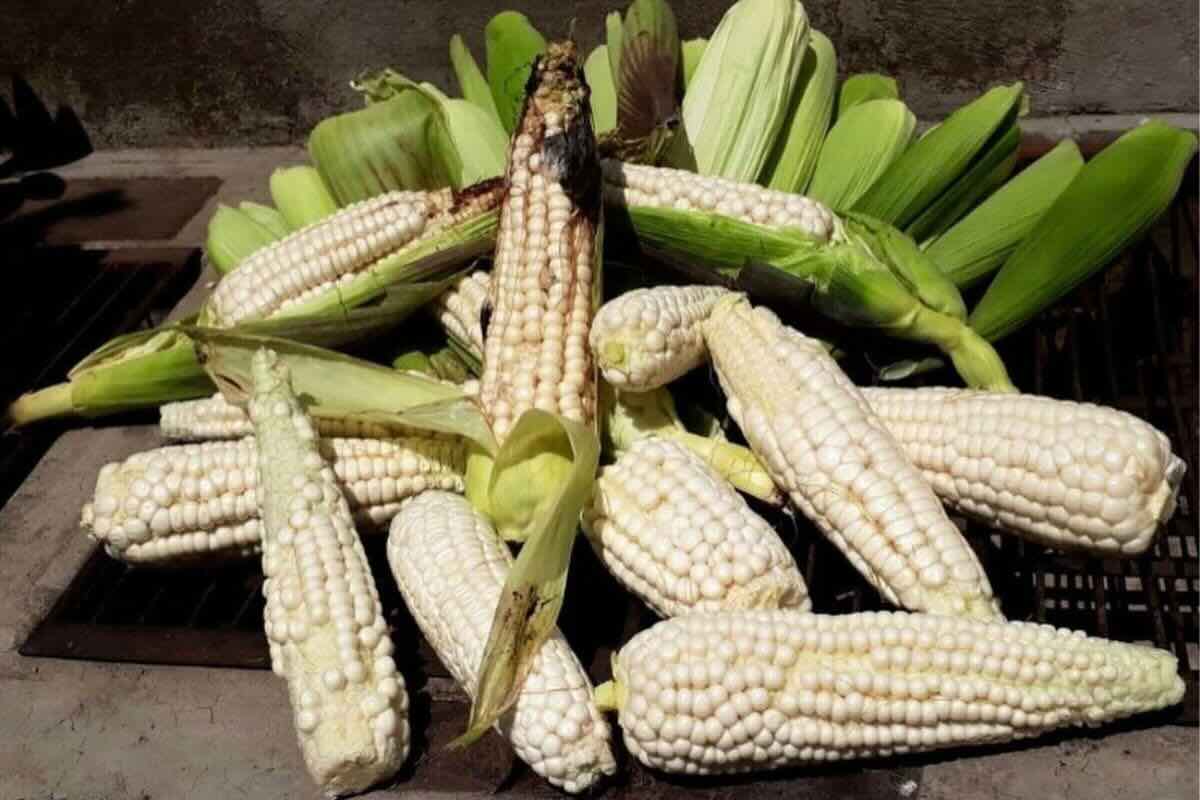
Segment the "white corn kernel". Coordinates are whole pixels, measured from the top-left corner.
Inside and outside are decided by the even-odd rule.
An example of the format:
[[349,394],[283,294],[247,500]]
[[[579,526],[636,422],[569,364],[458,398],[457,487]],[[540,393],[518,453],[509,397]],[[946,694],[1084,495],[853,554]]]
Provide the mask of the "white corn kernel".
[[[733,418],[773,479],[888,601],[909,609],[957,616],[1000,617],[989,582],[969,544],[943,510],[929,486],[822,345],[783,325],[770,311],[752,306],[740,295],[720,300],[702,329]],[[926,546],[936,549],[938,563],[962,568],[931,569]],[[848,481],[842,467],[852,465],[858,476]],[[847,434],[837,445],[830,439],[839,429]],[[921,552],[921,567],[915,562],[913,552]]]
[[[271,649],[273,670],[286,679],[301,747],[309,772],[325,794],[335,796],[359,792],[395,774],[409,753],[408,723],[396,724],[407,715],[407,695],[394,669],[377,670],[381,659],[356,637],[365,629],[384,630],[386,625],[363,547],[354,529],[350,509],[335,482],[332,469],[313,465],[310,456],[320,457],[306,417],[291,388],[287,371],[270,351],[260,350],[253,358],[254,392],[249,411],[255,428],[263,526],[265,621],[274,643]],[[318,622],[318,602],[327,599],[330,619]],[[305,585],[304,595],[288,591],[288,587]],[[390,697],[381,690],[384,686],[398,689]]]
[[[932,387],[919,389],[863,388],[865,399],[943,501],[960,512],[1051,547],[1093,551],[1113,555],[1135,555],[1148,549],[1158,529],[1172,515],[1186,464],[1172,452],[1166,436],[1132,414],[1100,406],[1035,396]],[[1072,448],[1075,443],[1086,446],[1078,455]]]
[[709,286],[661,286],[635,290],[625,293],[603,305],[597,313],[590,330],[590,343],[598,365],[606,380],[617,389],[640,392],[652,390],[671,382],[702,363],[707,356],[700,325],[720,298],[729,294],[724,288]]
[[[1177,704],[1185,693],[1175,656],[1164,650],[1089,637],[1044,625],[893,612],[823,616],[788,610],[744,610],[691,615],[663,621],[633,637],[614,658],[614,684],[603,688],[613,698],[629,753],[650,768],[693,774],[729,773],[794,766],[809,762],[853,759],[1022,739],[1067,726],[1090,726]],[[1018,677],[973,669],[954,667],[955,659],[995,651],[1020,668]],[[679,696],[702,697],[718,686],[730,699],[721,705],[679,703]],[[1091,668],[1071,676],[1055,665],[1062,654],[1070,654]],[[855,646],[856,639],[883,640],[885,634],[896,643],[886,648]]]
[[[473,696],[478,683],[479,667],[512,557],[488,522],[461,497],[439,492],[430,492],[405,502],[391,527],[388,543],[388,560],[406,604],[423,633],[461,687]],[[518,756],[552,783],[570,792],[582,792],[602,776],[615,772],[615,762],[609,746],[609,727],[591,699],[591,686],[581,665],[557,629],[537,653],[515,705],[500,718],[496,727],[513,744]]]
[[[739,608],[797,608],[806,610],[811,606],[806,586],[790,552],[771,526],[752,511],[729,483],[687,448],[668,440],[651,437],[637,441],[612,464],[602,469],[583,515],[585,532],[599,558],[621,583],[665,618],[692,612]],[[712,512],[702,526],[697,525],[691,512],[702,508]],[[704,567],[706,575],[698,581],[691,575],[695,567]],[[702,538],[705,548],[696,546]]]

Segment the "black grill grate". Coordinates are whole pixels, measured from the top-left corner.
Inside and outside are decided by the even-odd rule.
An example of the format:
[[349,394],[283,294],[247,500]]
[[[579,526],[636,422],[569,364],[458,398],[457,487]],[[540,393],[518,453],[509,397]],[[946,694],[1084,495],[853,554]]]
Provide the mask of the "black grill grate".
[[[1189,187],[1154,233],[1117,263],[1031,325],[1002,343],[1001,350],[1017,384],[1050,396],[1099,401],[1137,413],[1167,433],[1189,469],[1177,513],[1150,553],[1133,560],[1101,560],[1065,555],[969,524],[967,529],[1010,618],[1042,621],[1122,640],[1150,642],[1177,653],[1189,692],[1177,721],[1196,723],[1200,655],[1197,648],[1197,599],[1200,589],[1197,561],[1196,478],[1197,198]],[[267,667],[266,645],[261,630],[261,577],[256,563],[163,570],[136,569],[112,561],[98,550],[21,649],[22,654],[156,663]],[[604,678],[612,649],[653,620],[649,612],[617,587],[582,543],[577,548],[561,627],[596,678]],[[781,516],[775,519],[804,569],[817,610],[845,612],[879,607],[879,600],[841,556],[804,521]],[[397,643],[420,641],[387,572],[379,538],[367,542],[381,594]],[[424,643],[413,657],[425,675],[446,675]],[[399,643],[397,653],[413,651]]]

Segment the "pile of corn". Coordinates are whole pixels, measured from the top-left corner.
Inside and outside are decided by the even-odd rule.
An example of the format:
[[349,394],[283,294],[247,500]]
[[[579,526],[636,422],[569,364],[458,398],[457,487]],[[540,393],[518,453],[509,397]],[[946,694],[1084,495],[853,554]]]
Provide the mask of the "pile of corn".
[[[14,424],[159,406],[165,446],[102,468],[81,524],[113,557],[144,566],[261,557],[272,667],[286,682],[302,750],[313,778],[328,795],[354,794],[393,777],[409,756],[408,696],[391,640],[359,535],[386,535],[388,562],[410,613],[473,703],[464,745],[494,727],[534,771],[567,792],[582,792],[616,770],[608,710],[635,759],[657,770],[703,775],[1006,741],[1070,725],[1093,725],[1178,703],[1184,690],[1171,653],[1005,619],[983,567],[946,508],[1052,548],[1121,557],[1144,553],[1173,510],[1184,467],[1164,435],[1130,413],[1018,393],[993,345],[1110,261],[1167,207],[1195,150],[1195,137],[1152,121],[1128,133],[1086,164],[1069,140],[1014,176],[1023,102],[1020,84],[993,88],[920,137],[893,80],[854,74],[838,85],[835,49],[793,0],[739,0],[708,38],[681,42],[665,0],[638,0],[606,21],[607,41],[585,58],[572,42],[547,42],[523,15],[504,11],[487,25],[485,70],[456,36],[449,47],[462,98],[387,70],[356,82],[368,105],[318,124],[309,141],[313,165],[279,169],[269,185],[274,204],[219,208],[210,221],[206,257],[222,276],[198,317],[110,342],[71,371],[68,382],[20,398],[8,411]],[[555,625],[578,528],[617,581],[665,620],[633,637],[614,658],[612,680],[596,688]],[[838,364],[843,345],[805,336],[770,311],[804,304],[843,328],[868,327],[939,354],[883,370],[881,380],[948,363],[968,388],[856,387]],[[818,613],[789,546],[742,495],[805,515],[897,612],[835,616]],[[669,385],[703,364],[711,367],[745,445],[727,439],[706,410],[674,399]],[[636,288],[604,284],[605,259],[640,258]],[[392,345],[394,356],[374,364],[335,351],[352,342]],[[991,279],[971,310],[959,290]],[[673,286],[682,267],[695,285]]]

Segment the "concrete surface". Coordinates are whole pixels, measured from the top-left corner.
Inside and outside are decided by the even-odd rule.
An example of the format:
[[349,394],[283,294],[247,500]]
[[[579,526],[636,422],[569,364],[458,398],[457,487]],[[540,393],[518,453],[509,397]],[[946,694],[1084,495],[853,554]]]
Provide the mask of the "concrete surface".
[[[428,0],[258,0],[92,3],[10,0],[5,5],[5,49],[0,54],[0,73],[22,72],[48,102],[69,104],[86,123],[98,147],[263,145],[301,142],[318,119],[358,105],[347,82],[361,71],[390,65],[415,78],[455,88],[446,50],[450,35],[461,32],[482,64],[483,29],[490,16],[505,7],[524,11],[549,36],[565,36],[573,23],[577,39],[588,48],[601,41],[604,13],[627,4],[622,0],[578,0],[568,3],[544,0],[432,2]],[[906,99],[921,117],[938,117],[990,84],[1020,79],[1028,85],[1036,114],[1197,112],[1198,8],[1194,0],[965,0],[811,0],[805,4],[814,24],[837,44],[842,71],[884,70],[900,79]],[[674,6],[683,37],[708,36],[730,0],[677,0]]]
[[[292,728],[284,685],[269,672],[118,665],[20,657],[14,650],[67,584],[92,548],[77,530],[77,515],[102,464],[159,443],[153,427],[96,425],[65,433],[0,513],[0,737],[0,800],[137,800],[213,799],[297,800],[319,796],[305,774]],[[805,795],[938,800],[1010,799],[1193,800],[1200,794],[1200,731],[1150,722],[1104,735],[1079,732],[1053,741],[967,756],[935,756],[906,764],[845,770],[729,788],[688,788],[689,797],[792,796],[802,785]],[[298,155],[295,149],[99,153],[63,172],[67,176],[218,175],[225,181],[214,202],[264,196],[269,169]],[[449,757],[442,746],[461,725],[466,705],[446,701],[445,687],[429,679],[413,704],[425,710],[430,741],[419,757],[412,781],[369,795],[373,798],[485,797],[508,780],[502,770],[472,773],[474,756]],[[651,797],[682,794],[679,787],[650,781],[643,773],[635,782],[613,787],[605,797]],[[193,245],[201,241],[208,208],[182,230],[173,243]],[[176,310],[181,314],[193,308],[203,294],[203,278]],[[528,779],[509,793],[555,796]],[[439,791],[428,775],[454,775],[453,789]],[[481,747],[503,749],[492,736]]]

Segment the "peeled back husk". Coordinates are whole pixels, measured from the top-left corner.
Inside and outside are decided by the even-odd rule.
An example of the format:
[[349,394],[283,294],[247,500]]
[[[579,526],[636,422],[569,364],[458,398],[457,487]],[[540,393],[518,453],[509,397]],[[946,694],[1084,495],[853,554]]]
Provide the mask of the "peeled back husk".
[[394,96],[361,109],[328,118],[317,125],[310,136],[308,145],[311,157],[340,205],[345,205],[393,190],[424,190],[450,186],[461,171],[458,153],[436,97],[414,85],[406,89],[397,89]]
[[926,253],[951,280],[961,288],[969,287],[1000,267],[1082,169],[1084,161],[1076,144],[1067,139],[1019,173],[948,230],[926,247]]
[[857,104],[839,116],[824,140],[807,194],[838,212],[848,211],[903,152],[911,142],[916,124],[915,116],[904,103],[895,99],[878,99]]
[[809,37],[809,25],[803,7],[794,0],[740,0],[726,12],[710,39],[683,100],[683,129],[690,144],[698,172],[751,183],[759,177],[787,120],[790,102],[798,83]]
[[1195,134],[1153,120],[1123,135],[1086,164],[1043,216],[996,275],[968,320],[980,335],[994,341],[1015,330],[1107,264],[1148,229],[1169,207],[1198,146]]
[[681,42],[681,81],[682,87],[686,91],[690,84],[708,43],[707,38],[696,38]]
[[904,229],[964,173],[972,163],[1020,114],[1023,94],[1022,83],[997,87],[952,113],[947,119],[914,142],[872,185],[855,205],[854,209]]
[[999,137],[994,139],[964,173],[905,228],[906,232],[919,242],[926,243],[949,228],[955,222],[1008,179],[1016,165],[1021,137],[1020,126],[1014,121],[1003,130]]
[[515,127],[525,95],[525,89],[535,58],[546,50],[546,41],[525,15],[515,11],[504,11],[491,18],[485,29],[487,78],[502,126],[510,134]]
[[281,212],[272,206],[265,205],[250,201],[241,201],[238,206],[238,210],[242,212],[271,232],[275,238],[281,238],[287,235],[292,230]]
[[617,101],[615,88],[612,79],[607,45],[599,45],[589,55],[584,64],[585,79],[591,91],[590,101],[593,118],[593,125],[596,135],[604,134],[616,128],[617,114]]
[[814,30],[811,34],[795,96],[792,100],[790,114],[784,125],[774,151],[759,181],[770,188],[797,193],[805,193],[813,174],[833,112],[837,66],[835,49],[832,42],[823,34]]
[[276,240],[275,235],[244,212],[220,203],[208,222],[204,250],[210,262],[219,273],[225,274],[233,270],[245,258],[260,248]]
[[839,119],[848,111],[857,105],[875,100],[886,99],[899,100],[899,92],[897,82],[891,77],[876,73],[858,73],[847,77],[841,86],[838,97],[836,112]]
[[489,85],[473,56],[460,35],[456,34],[451,37],[449,46],[450,58],[463,99],[475,104],[490,116],[500,125],[499,113]]
[[270,179],[270,191],[273,202],[291,230],[297,230],[334,213],[338,208],[338,203],[315,167],[305,165],[274,169]]

